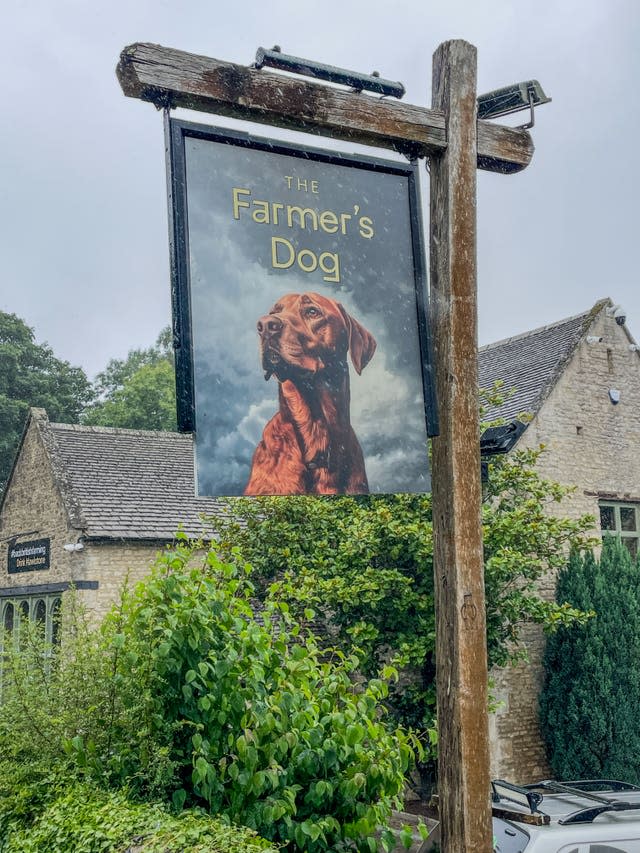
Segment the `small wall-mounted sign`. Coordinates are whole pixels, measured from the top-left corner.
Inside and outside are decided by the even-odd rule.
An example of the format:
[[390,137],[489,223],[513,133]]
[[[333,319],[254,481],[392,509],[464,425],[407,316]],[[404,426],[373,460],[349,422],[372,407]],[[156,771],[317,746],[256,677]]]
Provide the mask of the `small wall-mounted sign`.
[[46,570],[50,568],[50,538],[20,542],[10,541],[8,549],[8,573],[12,574],[24,572]]

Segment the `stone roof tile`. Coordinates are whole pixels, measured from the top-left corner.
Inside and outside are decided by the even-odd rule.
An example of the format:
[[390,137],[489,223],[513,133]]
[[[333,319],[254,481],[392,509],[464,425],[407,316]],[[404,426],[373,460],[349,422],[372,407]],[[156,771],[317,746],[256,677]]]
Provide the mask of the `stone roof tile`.
[[139,539],[171,541],[180,524],[189,537],[198,537],[207,531],[200,517],[223,513],[222,502],[217,498],[195,497],[193,447],[192,436],[177,433],[121,429],[50,423],[44,421],[41,428],[64,499],[74,508],[72,517],[77,525],[82,527],[87,538]]
[[591,310],[543,327],[479,348],[478,361],[479,382],[480,388],[489,389],[496,380],[503,380],[505,392],[515,389],[515,393],[501,406],[490,408],[485,415],[486,421],[504,417],[508,422],[524,412],[535,415],[557,380],[576,347],[600,311],[612,302],[608,299],[599,301]]

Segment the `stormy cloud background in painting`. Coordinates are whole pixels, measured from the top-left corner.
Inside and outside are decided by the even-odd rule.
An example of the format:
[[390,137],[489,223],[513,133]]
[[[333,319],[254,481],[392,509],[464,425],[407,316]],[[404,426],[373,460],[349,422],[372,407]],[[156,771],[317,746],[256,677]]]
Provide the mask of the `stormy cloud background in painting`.
[[[266,383],[261,369],[256,323],[284,293],[314,291],[338,300],[377,340],[377,350],[360,377],[350,364],[352,424],[362,447],[371,492],[422,492],[430,489],[412,255],[407,176],[329,163],[187,136],[185,144],[192,336],[196,416],[196,463],[199,494],[240,495],[248,480],[252,456],[266,423],[278,410],[278,391],[275,376]],[[233,215],[233,187],[252,191],[241,199],[293,204],[353,217],[345,221],[346,235],[290,226],[281,220],[278,225],[254,222],[251,209],[241,208],[238,220]],[[272,236],[285,238],[297,248],[340,255],[340,282],[324,281],[322,268],[306,273],[295,263],[287,269],[272,268]],[[373,221],[374,237],[361,237],[357,219],[366,215]],[[297,190],[298,180],[307,182],[308,191]],[[311,181],[317,181],[318,193],[311,193]],[[285,176],[292,177],[290,190]]]

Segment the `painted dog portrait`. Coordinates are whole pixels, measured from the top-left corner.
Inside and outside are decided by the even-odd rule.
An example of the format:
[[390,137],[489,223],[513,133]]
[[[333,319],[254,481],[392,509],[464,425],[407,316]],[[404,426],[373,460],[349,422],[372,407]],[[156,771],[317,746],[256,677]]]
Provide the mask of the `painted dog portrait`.
[[279,409],[266,425],[253,456],[249,480],[244,490],[244,495],[343,494],[366,494],[369,490],[363,453],[350,421],[350,381],[348,355],[358,376],[374,356],[376,345],[374,337],[334,299],[312,292],[284,294],[257,323],[262,367],[265,379],[275,378],[278,383]]

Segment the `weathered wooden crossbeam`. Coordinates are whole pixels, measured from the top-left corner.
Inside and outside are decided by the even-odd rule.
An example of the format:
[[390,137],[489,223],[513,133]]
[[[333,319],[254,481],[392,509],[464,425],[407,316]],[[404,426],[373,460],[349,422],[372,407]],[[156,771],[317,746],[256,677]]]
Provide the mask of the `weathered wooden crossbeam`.
[[[137,43],[125,48],[121,54],[117,74],[124,94],[162,106],[181,107],[333,137],[338,139],[392,149],[414,156],[441,154],[447,147],[444,112],[354,92],[151,44]],[[477,121],[477,166],[492,172],[511,173],[523,170],[531,160],[534,148],[530,134],[524,130]]]

